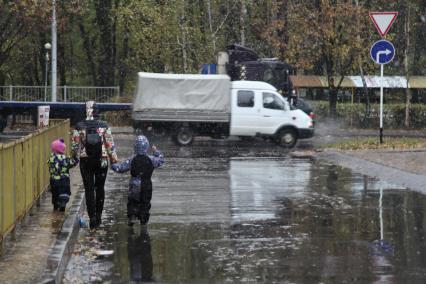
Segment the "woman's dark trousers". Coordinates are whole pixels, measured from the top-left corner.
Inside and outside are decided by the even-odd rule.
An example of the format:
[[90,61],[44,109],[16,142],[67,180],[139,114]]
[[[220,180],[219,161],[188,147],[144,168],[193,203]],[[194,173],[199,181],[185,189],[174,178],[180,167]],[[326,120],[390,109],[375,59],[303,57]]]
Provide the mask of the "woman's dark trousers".
[[90,223],[91,227],[97,227],[100,225],[105,195],[104,186],[107,175],[108,167],[102,168],[101,165],[101,161],[98,159],[85,158],[81,158],[80,163],[80,169],[83,180],[85,191],[86,205],[88,214],[90,219]]

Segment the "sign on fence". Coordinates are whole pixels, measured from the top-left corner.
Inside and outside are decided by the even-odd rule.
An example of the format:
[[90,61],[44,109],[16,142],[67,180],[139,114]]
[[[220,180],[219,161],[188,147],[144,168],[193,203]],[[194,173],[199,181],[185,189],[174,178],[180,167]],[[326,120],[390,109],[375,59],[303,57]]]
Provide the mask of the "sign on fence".
[[37,122],[38,128],[43,128],[48,126],[49,124],[49,118],[50,110],[50,106],[38,106],[38,120]]

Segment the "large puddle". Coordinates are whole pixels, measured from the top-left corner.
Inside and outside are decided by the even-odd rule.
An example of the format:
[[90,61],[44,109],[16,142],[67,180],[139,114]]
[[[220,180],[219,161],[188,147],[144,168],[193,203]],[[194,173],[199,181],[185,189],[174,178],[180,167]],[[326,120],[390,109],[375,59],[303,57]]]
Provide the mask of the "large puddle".
[[[424,195],[356,174],[332,165],[288,158],[246,158],[232,159],[176,158],[169,159],[166,166],[154,173],[154,189],[151,222],[147,228],[127,227],[126,210],[127,175],[109,173],[103,230],[92,233],[82,228],[79,242],[66,272],[65,283],[94,282],[126,283],[132,282],[185,283],[426,283],[426,254],[425,231],[426,199]],[[114,255],[102,258],[95,258],[94,249],[114,250]]]

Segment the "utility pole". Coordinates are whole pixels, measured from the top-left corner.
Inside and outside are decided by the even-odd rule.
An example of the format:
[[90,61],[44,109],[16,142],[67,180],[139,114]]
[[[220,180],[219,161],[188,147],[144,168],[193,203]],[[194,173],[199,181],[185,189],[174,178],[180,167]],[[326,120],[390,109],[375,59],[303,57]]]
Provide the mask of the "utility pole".
[[57,26],[56,19],[56,0],[52,0],[52,22],[51,26],[52,46],[52,54],[51,59],[52,57],[51,66],[52,70],[51,79],[51,98],[52,102],[56,102],[57,100],[57,92],[56,94],[57,88],[56,89],[57,81],[57,35],[56,24]]

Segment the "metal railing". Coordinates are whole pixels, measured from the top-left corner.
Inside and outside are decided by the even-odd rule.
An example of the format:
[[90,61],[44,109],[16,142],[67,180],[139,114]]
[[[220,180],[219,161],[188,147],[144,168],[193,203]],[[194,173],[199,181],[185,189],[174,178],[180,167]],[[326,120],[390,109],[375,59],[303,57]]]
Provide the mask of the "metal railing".
[[[102,87],[58,86],[57,89],[57,102],[84,102],[90,100],[94,100],[98,102],[109,102],[120,95],[119,87]],[[51,86],[0,86],[0,101],[51,101]]]
[[17,222],[26,214],[40,195],[47,187],[49,183],[49,175],[48,168],[46,163],[50,154],[50,143],[55,139],[62,138],[66,141],[70,141],[70,120],[65,120],[57,121],[53,120],[50,127],[35,132],[21,139],[5,144],[0,144],[0,242],[8,232],[12,230]]

